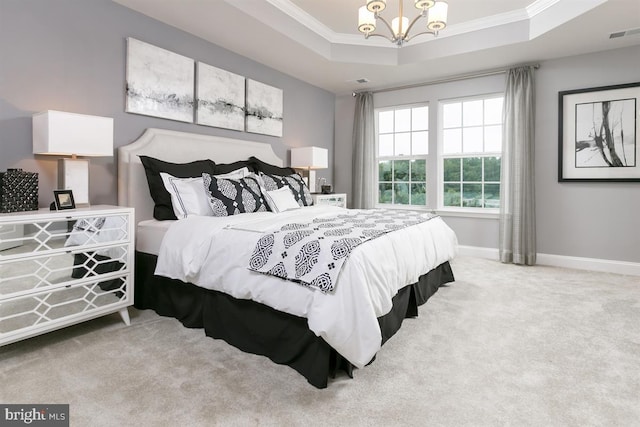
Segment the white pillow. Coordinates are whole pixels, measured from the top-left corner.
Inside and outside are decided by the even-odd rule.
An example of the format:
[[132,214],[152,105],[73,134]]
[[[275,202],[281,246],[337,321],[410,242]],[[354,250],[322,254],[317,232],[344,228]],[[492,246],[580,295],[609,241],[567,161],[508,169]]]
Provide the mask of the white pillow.
[[291,190],[288,186],[284,186],[279,189],[266,192],[267,197],[266,198],[267,202],[272,210],[272,211],[276,213],[294,209],[298,209],[301,207],[296,200]]
[[220,174],[214,175],[216,178],[225,179],[238,179],[246,177],[251,174],[252,174],[247,167],[244,167],[224,174]]
[[170,193],[174,213],[178,219],[183,219],[190,215],[212,216],[213,212],[208,202],[203,180],[202,177],[190,178],[177,178],[161,171],[160,175],[166,190]]

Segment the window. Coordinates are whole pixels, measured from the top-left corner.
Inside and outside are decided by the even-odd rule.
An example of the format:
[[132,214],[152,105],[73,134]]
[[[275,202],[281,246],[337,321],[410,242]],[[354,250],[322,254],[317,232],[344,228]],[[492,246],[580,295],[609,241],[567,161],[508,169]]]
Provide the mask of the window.
[[445,101],[440,102],[440,169],[439,173],[441,185],[438,190],[441,191],[440,204],[442,208],[465,208],[498,209],[500,205],[500,181],[502,138],[502,115],[503,99],[502,95],[491,95],[487,96]]
[[429,111],[426,105],[407,107],[399,107],[391,109],[376,110],[377,171],[378,191],[377,203],[381,205],[409,206],[414,207],[427,205],[427,181],[428,129]]

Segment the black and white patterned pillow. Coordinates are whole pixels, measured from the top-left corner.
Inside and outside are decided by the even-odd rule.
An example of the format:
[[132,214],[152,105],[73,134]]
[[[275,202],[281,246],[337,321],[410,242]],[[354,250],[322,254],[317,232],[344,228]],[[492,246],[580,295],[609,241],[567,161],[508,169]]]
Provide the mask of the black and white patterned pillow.
[[242,213],[263,212],[269,210],[260,187],[258,176],[253,174],[242,178],[232,179],[218,178],[204,172],[202,175],[206,192],[207,190],[209,203],[213,211],[214,216],[228,216]]
[[270,174],[260,173],[260,177],[261,177],[266,191],[272,191],[287,186],[291,189],[295,199],[300,206],[311,206],[313,202],[310,191],[299,174],[294,174],[283,176]]

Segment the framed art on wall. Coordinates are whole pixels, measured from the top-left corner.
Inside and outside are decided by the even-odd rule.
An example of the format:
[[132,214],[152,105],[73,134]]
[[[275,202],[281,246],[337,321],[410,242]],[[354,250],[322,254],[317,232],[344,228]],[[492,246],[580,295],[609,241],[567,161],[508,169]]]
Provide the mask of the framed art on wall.
[[249,132],[281,137],[283,134],[283,90],[251,79],[246,79],[246,131]]
[[197,124],[243,131],[245,118],[245,81],[244,77],[198,61],[197,66],[197,82],[196,91],[197,105],[196,120]]
[[134,113],[180,121],[194,123],[194,110],[195,60],[132,38],[127,38],[126,91],[126,112]]
[[558,178],[559,182],[572,181],[608,181],[613,182],[640,181],[640,119],[639,114],[640,82],[559,92],[559,157]]

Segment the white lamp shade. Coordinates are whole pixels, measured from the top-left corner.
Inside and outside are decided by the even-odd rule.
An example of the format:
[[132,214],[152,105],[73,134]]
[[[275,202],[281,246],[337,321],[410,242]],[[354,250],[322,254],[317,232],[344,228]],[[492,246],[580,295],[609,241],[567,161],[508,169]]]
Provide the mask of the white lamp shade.
[[414,2],[414,6],[418,9],[427,9],[433,6],[435,2],[435,0],[415,0]]
[[323,169],[328,168],[328,149],[317,147],[307,147],[293,148],[291,151],[291,168],[317,169]]
[[369,33],[375,31],[376,25],[376,19],[374,13],[369,11],[366,6],[362,6],[359,10],[359,23],[358,27],[359,31],[365,33]]
[[34,114],[32,122],[33,128],[33,154],[41,154],[71,155],[84,156],[113,156],[113,118],[94,116],[49,110],[45,112]]
[[386,0],[367,0],[366,5],[367,9],[372,12],[382,12],[386,7]]
[[[392,20],[392,28],[395,36],[404,36],[406,33],[407,29],[409,25],[409,19],[406,17],[402,17],[402,21],[400,21],[400,17],[397,17]],[[402,22],[402,27],[400,30],[400,22]]]
[[448,4],[444,1],[437,1],[433,7],[429,9],[427,26],[428,30],[437,31],[441,30],[445,28],[447,24],[447,20]]

